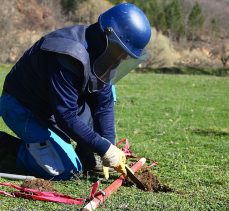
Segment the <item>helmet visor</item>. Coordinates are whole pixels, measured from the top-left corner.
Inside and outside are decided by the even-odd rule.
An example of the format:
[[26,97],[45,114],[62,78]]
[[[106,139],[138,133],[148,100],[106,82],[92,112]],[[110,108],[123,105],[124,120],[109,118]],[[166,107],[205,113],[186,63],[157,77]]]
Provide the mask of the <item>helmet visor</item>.
[[96,60],[93,65],[93,69],[94,73],[99,80],[105,83],[114,84],[116,83],[122,78],[126,75],[132,70],[136,68],[139,64],[143,62],[147,59],[147,55],[146,52],[142,52],[142,55],[138,58],[134,58],[129,56],[127,52],[116,42],[114,42],[108,41],[108,44],[106,49],[101,56],[99,56]]
[[129,56],[124,60],[122,60],[115,70],[113,72],[113,76],[110,82],[111,84],[115,84],[121,79],[125,76],[132,70],[138,67],[139,65],[140,64],[147,60],[148,56],[146,52],[143,51],[141,56],[138,58],[134,58]]

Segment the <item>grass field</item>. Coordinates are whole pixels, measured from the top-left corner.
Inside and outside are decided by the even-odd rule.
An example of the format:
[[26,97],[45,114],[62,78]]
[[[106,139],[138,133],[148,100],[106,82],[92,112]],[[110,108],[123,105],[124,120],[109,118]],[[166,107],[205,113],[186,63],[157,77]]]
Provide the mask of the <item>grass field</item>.
[[[161,193],[143,192],[133,187],[122,187],[106,201],[99,210],[229,210],[229,161],[228,157],[229,153],[229,77],[176,75],[146,74],[131,73],[117,85],[118,101],[116,107],[117,139],[128,138],[134,153],[140,156],[149,157],[158,161],[159,165],[154,170],[163,184],[169,185],[174,191],[170,193]],[[79,210],[79,206],[66,205],[46,202],[32,201],[24,199],[16,199],[0,196],[0,210]],[[55,187],[59,192],[80,197],[86,197],[89,193],[92,181],[86,178],[76,182],[71,181],[54,183]],[[0,66],[0,87],[9,68]],[[0,121],[0,129],[10,132],[1,120]],[[105,187],[114,180],[110,180],[107,184],[103,183],[101,187]],[[1,178],[0,181],[8,181]],[[16,184],[21,182],[12,181]]]

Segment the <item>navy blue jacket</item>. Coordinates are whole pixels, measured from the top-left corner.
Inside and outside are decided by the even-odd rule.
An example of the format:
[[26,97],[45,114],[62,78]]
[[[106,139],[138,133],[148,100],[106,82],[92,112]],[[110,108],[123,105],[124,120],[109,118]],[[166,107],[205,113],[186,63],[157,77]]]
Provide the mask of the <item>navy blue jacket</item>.
[[[21,103],[32,111],[43,124],[48,125],[56,125],[68,136],[72,139],[85,145],[102,156],[110,146],[110,142],[114,143],[115,138],[114,119],[114,105],[111,86],[106,84],[101,90],[94,92],[88,92],[88,85],[96,80],[90,68],[90,57],[87,51],[87,42],[85,38],[87,26],[75,26],[73,27],[67,27],[53,32],[43,37],[30,48],[24,54],[15,65],[5,79],[3,90],[8,93],[16,97]],[[94,130],[81,120],[79,115],[86,102],[89,105],[92,115],[94,123]],[[103,137],[109,140],[109,142],[101,138]]]

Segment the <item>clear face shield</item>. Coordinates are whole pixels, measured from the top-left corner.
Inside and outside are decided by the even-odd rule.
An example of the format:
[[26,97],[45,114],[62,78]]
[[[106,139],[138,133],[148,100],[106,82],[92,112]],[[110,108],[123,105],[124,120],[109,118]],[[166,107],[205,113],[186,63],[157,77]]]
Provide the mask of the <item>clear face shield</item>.
[[97,58],[93,65],[93,69],[94,73],[98,79],[102,82],[106,84],[115,84],[132,70],[136,68],[141,63],[145,61],[146,61],[147,57],[148,57],[146,52],[143,52],[141,56],[137,58],[130,57],[128,53],[124,49],[125,46],[121,48],[122,43],[119,39],[118,37],[112,29],[107,36],[108,36],[108,42],[106,50]]

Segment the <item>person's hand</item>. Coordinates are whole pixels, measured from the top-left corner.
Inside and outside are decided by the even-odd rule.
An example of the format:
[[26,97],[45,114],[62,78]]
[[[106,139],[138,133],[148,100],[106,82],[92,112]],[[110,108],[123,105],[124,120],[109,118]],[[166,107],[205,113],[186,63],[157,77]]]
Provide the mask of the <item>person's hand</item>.
[[[105,154],[102,158],[103,165],[106,167],[112,167],[117,171],[121,173],[125,176],[127,175],[125,167],[126,159],[126,157],[123,151],[122,151],[114,145],[112,143],[109,148]],[[105,172],[104,174],[106,177],[105,173],[110,169],[105,169]],[[108,173],[109,176],[109,171]]]

